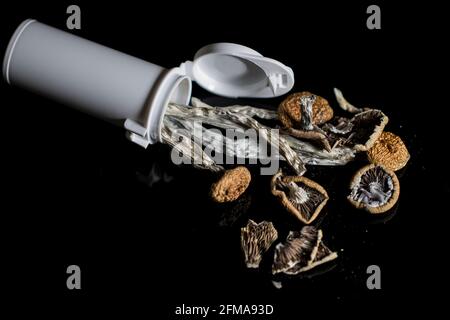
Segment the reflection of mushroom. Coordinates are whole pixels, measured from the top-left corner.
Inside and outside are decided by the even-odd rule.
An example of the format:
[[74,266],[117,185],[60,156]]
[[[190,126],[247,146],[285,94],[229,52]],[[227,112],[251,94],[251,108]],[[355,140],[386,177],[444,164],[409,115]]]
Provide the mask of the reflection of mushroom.
[[279,119],[285,128],[292,128],[301,129],[302,114],[301,99],[305,97],[311,96],[315,97],[312,107],[312,123],[316,125],[320,125],[332,119],[333,115],[333,110],[330,106],[327,100],[322,97],[313,94],[309,92],[305,91],[305,92],[294,93],[290,95],[280,103],[278,110]]
[[397,177],[394,172],[379,165],[370,164],[364,167],[357,172],[353,178],[350,185],[351,192],[348,198],[351,204],[357,208],[364,209],[374,214],[382,213],[392,208],[398,199],[400,191],[400,185]]
[[249,219],[246,227],[241,228],[241,246],[244,253],[246,265],[249,268],[258,268],[260,263],[262,259],[262,254],[266,252],[277,238],[278,236],[277,230],[276,230],[271,222],[263,221],[259,223],[255,223],[253,220]]
[[250,207],[252,202],[252,197],[249,193],[243,195],[236,200],[230,203],[225,204],[223,203],[220,204],[220,212],[219,225],[222,227],[228,227],[233,226],[236,221],[242,216],[246,214]]
[[302,176],[282,176],[282,172],[280,171],[275,175],[273,177],[271,183],[272,194],[279,198],[284,207],[301,221],[306,224],[309,224],[315,220],[322,209],[325,205],[329,198],[325,189],[314,181]]
[[249,171],[246,167],[241,166],[233,169],[227,170],[221,178],[217,182],[212,185],[211,192],[211,196],[214,201],[219,202],[228,202],[236,200],[247,188],[249,186],[251,179],[251,175]]
[[388,117],[384,113],[379,110],[373,109],[356,114],[351,120],[351,124],[353,125],[353,129],[351,134],[346,140],[346,144],[353,146],[354,150],[359,151],[365,151],[372,147],[375,142],[380,136],[384,129],[384,128],[388,121]]
[[285,243],[280,243],[275,247],[274,261],[272,267],[272,273],[274,274],[282,272],[286,274],[294,275],[303,272],[310,270],[319,265],[337,258],[337,254],[326,247],[322,241],[322,231],[310,226],[304,226],[300,232],[295,232],[291,231],[288,236]]
[[410,155],[406,147],[401,138],[394,134],[390,132],[383,132],[379,138],[374,144],[367,152],[368,158],[371,163],[382,165],[388,169],[396,171],[404,167],[408,161],[410,157]]

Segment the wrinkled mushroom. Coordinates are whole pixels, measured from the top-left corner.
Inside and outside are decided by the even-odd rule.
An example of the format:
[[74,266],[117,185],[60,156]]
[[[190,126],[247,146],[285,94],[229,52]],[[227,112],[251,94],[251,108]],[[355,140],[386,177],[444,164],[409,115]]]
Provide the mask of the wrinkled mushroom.
[[373,214],[383,213],[391,209],[398,199],[400,191],[400,186],[399,181],[394,172],[380,165],[369,164],[358,171],[353,178],[350,185],[350,189],[351,191],[348,199],[353,206],[360,209],[364,209]]
[[394,134],[390,132],[383,132],[381,135],[371,148],[367,151],[367,155],[370,162],[376,164],[382,165],[388,169],[396,171],[404,167],[410,159],[410,155],[406,147],[401,138]]
[[228,202],[236,200],[247,188],[249,186],[251,179],[251,175],[249,171],[246,167],[240,166],[233,169],[227,170],[223,175],[217,182],[212,185],[211,190],[211,196],[214,201],[222,203],[223,202]]
[[317,183],[303,176],[283,176],[281,170],[273,176],[271,183],[272,194],[278,198],[284,207],[301,221],[306,224],[309,224],[315,220],[326,203],[329,198],[325,189]]
[[274,227],[272,223],[267,221],[263,221],[259,223],[256,223],[252,220],[250,218],[246,226],[246,227],[241,228],[241,246],[244,253],[245,261],[247,268],[258,268],[260,263],[262,259],[262,255],[269,249],[273,242],[277,239],[278,235],[277,231]]
[[319,265],[337,258],[337,254],[324,245],[322,241],[323,234],[321,230],[317,230],[315,227],[309,226],[304,226],[300,232],[290,231],[288,235],[285,243],[279,243],[275,248],[274,261],[272,267],[272,273],[275,274],[283,272],[284,274],[295,275],[310,270]]
[[327,151],[331,151],[331,147],[329,143],[325,132],[317,126],[329,120],[333,117],[333,111],[326,100],[309,92],[301,92],[299,93],[295,93],[287,97],[280,105],[278,111],[279,120],[280,120],[284,127],[284,132],[297,138],[314,141],[320,143]]
[[333,118],[333,110],[326,99],[306,91],[302,92],[294,93],[284,99],[279,105],[278,112],[279,119],[286,128],[294,128],[299,129],[303,128],[301,124],[302,118],[302,113],[301,98],[314,96],[315,98],[312,108],[312,123],[316,125],[320,125],[328,121]]

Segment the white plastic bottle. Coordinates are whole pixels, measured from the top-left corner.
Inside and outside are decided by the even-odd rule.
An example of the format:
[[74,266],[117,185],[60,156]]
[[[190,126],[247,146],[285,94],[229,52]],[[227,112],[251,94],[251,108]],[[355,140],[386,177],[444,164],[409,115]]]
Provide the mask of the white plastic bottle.
[[169,102],[188,104],[191,96],[192,80],[213,93],[230,97],[272,97],[286,93],[292,88],[294,81],[293,71],[277,61],[264,57],[252,49],[239,45],[227,43],[219,43],[206,46],[198,51],[193,62],[187,61],[179,67],[168,69],[134,57],[33,20],[29,19],[21,23],[14,33],[6,50],[3,65],[3,76],[8,83],[37,93],[102,119],[124,127],[130,140],[144,147],[160,141],[160,132],[165,109]]

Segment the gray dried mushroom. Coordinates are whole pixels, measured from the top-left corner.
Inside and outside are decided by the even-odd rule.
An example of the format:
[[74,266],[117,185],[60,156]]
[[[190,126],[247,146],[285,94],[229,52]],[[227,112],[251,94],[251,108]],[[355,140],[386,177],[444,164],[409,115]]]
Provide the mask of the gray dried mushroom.
[[327,202],[329,198],[325,189],[317,183],[303,176],[283,176],[281,170],[273,176],[271,183],[272,194],[278,198],[284,207],[302,222],[306,224],[310,224],[316,219],[320,212]]
[[244,253],[245,261],[247,268],[258,268],[260,263],[262,259],[262,255],[269,249],[272,244],[278,237],[277,231],[271,222],[265,221],[258,223],[254,222],[254,221],[250,219],[245,227],[241,228],[241,247]]
[[364,209],[373,214],[383,213],[391,209],[398,199],[400,191],[400,186],[398,178],[394,172],[382,166],[371,164],[364,167],[357,172],[351,181],[350,188],[351,191],[348,199],[353,206],[360,209]]
[[357,114],[350,119],[339,117],[321,127],[327,134],[328,140],[333,144],[333,148],[337,145],[344,145],[352,148],[356,151],[366,151],[370,149],[380,137],[388,121],[388,117],[384,113],[379,110],[374,109],[370,109]]
[[272,267],[272,274],[282,273],[294,275],[310,270],[322,264],[337,258],[337,253],[333,252],[323,244],[322,239],[323,235],[321,230],[317,230],[314,226],[304,226],[300,232],[291,231],[288,235],[285,243],[280,243],[275,247],[274,261]]

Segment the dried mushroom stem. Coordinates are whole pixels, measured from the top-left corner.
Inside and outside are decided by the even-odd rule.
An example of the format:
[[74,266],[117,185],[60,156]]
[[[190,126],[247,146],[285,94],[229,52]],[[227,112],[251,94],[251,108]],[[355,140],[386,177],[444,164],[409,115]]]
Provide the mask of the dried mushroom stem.
[[307,131],[299,130],[292,128],[287,128],[282,131],[296,138],[308,140],[318,142],[326,151],[331,152],[332,148],[330,144],[326,135],[320,132],[316,131]]
[[245,263],[248,268],[258,268],[260,263],[262,259],[262,255],[269,249],[272,244],[278,237],[278,233],[274,226],[273,226],[272,222],[264,221],[257,223],[250,219],[245,227],[241,228],[241,247],[244,253]]
[[316,96],[314,95],[308,95],[306,96],[302,96],[300,99],[301,115],[300,125],[301,129],[309,131],[314,129],[313,122],[313,105],[316,100]]
[[299,176],[282,176],[281,170],[273,176],[271,183],[272,194],[278,198],[284,207],[304,224],[310,224],[315,220],[329,199],[328,195],[325,189],[315,182],[305,177]]
[[169,145],[173,148],[173,152],[178,152],[184,157],[189,159],[188,163],[190,163],[195,167],[201,169],[206,169],[215,172],[219,172],[223,171],[223,167],[216,164],[214,160],[209,157],[196,142],[191,140],[190,134],[177,129],[172,123],[169,119],[165,118],[165,124],[161,130],[161,134],[162,142]]
[[364,111],[364,109],[358,108],[349,103],[344,97],[341,90],[334,88],[334,93],[339,106],[345,111],[349,112],[350,113],[359,113]]

